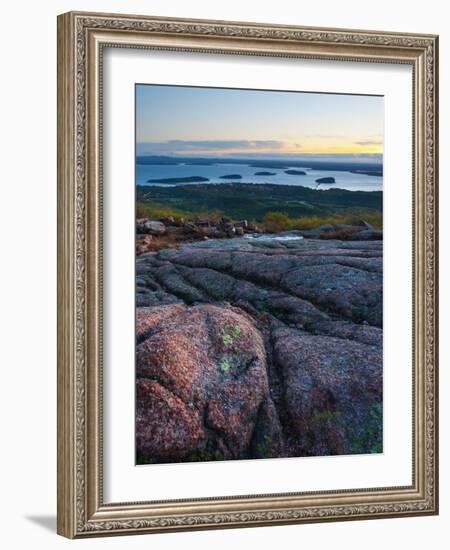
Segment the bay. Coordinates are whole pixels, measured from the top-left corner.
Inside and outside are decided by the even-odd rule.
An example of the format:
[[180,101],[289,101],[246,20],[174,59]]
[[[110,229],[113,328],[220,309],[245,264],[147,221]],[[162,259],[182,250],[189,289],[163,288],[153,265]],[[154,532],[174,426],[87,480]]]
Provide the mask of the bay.
[[[345,171],[312,169],[298,166],[286,166],[282,168],[263,168],[239,163],[220,163],[204,165],[193,165],[185,163],[164,165],[152,164],[140,164],[136,163],[136,185],[165,185],[169,186],[182,185],[192,185],[188,183],[172,184],[148,183],[148,179],[187,178],[195,176],[205,177],[210,180],[204,183],[217,184],[235,182],[261,184],[274,184],[300,186],[323,189],[339,188],[351,191],[383,191],[383,177]],[[335,180],[335,184],[317,184],[316,179],[332,176]],[[307,175],[294,175],[285,173],[288,169],[305,171]],[[222,175],[239,174],[242,178],[230,179],[222,179]],[[256,175],[257,172],[269,172],[275,175]]]

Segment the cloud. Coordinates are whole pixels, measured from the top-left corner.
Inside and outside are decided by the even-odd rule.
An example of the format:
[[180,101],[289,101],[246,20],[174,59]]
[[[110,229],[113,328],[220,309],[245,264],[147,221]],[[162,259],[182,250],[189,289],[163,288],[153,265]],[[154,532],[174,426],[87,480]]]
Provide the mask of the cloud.
[[224,154],[235,151],[246,152],[256,152],[260,150],[281,150],[285,145],[283,141],[273,140],[169,140],[162,142],[146,142],[137,144],[137,153],[170,154],[199,153],[203,154],[208,153],[219,153]]
[[364,146],[365,145],[382,145],[383,143],[383,141],[382,140],[378,140],[366,139],[367,140],[362,140],[354,142],[355,144]]
[[341,134],[309,134],[304,136],[306,137],[304,138],[313,139],[342,139],[346,137]]
[[231,149],[240,148],[249,148],[253,149],[258,148],[280,148],[283,146],[283,142],[274,140],[188,140],[190,141],[182,140],[169,140],[167,144],[188,149],[199,148],[203,149],[208,148],[216,149],[219,148]]

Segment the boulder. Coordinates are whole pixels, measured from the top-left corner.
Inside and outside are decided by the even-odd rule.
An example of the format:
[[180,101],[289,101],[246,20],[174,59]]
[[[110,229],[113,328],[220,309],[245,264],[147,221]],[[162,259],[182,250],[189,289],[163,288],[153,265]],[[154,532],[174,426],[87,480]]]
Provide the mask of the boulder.
[[164,235],[167,230],[165,225],[161,221],[147,220],[136,220],[136,233],[139,235]]
[[197,226],[204,227],[204,226],[209,227],[212,223],[209,217],[196,217],[194,221]]
[[352,236],[352,240],[361,240],[365,241],[376,240],[382,240],[383,238],[383,231],[379,230],[374,230],[366,229],[368,230],[364,230],[354,233]]
[[250,317],[238,309],[225,306],[202,305],[192,306],[170,305],[152,308],[137,308],[137,327],[138,343],[136,353],[137,394],[136,435],[138,463],[157,462],[238,459],[248,458],[258,451],[266,456],[280,456],[282,449],[281,431],[278,416],[270,396],[263,340]]
[[166,216],[162,218],[159,221],[165,225],[174,225],[175,221],[175,219],[171,216]]
[[355,225],[364,229],[369,230],[374,230],[374,227],[369,223],[364,220],[359,220]]
[[183,228],[182,228],[184,233],[189,235],[190,234],[194,234],[199,232],[199,228],[192,222],[189,221],[184,223]]
[[165,224],[159,221],[147,221],[142,225],[143,229],[143,232],[146,233],[153,235],[162,235],[166,233],[166,229]]
[[284,383],[284,396],[291,434],[291,452],[296,456],[311,455],[357,454],[363,452],[382,452],[382,355],[381,346],[374,346],[327,336],[314,336],[302,331],[280,328],[273,334],[275,361],[281,370]]
[[322,232],[329,232],[334,231],[334,226],[330,224],[324,224],[319,227],[319,230]]
[[362,230],[362,228],[360,227],[348,224],[338,224],[340,223],[336,224],[335,223],[334,227],[336,231],[350,231],[355,229]]
[[307,239],[311,238],[312,239],[318,239],[322,233],[321,229],[317,228],[319,229],[299,230],[300,235]]
[[235,223],[235,227],[241,227],[245,229],[248,228],[248,221],[244,219],[245,220],[240,220],[236,222]]
[[198,228],[199,232],[204,236],[211,237],[219,237],[220,233],[216,226],[202,226]]
[[151,248],[152,241],[152,237],[151,235],[139,234],[136,239],[136,255],[139,255],[149,251]]
[[197,414],[193,405],[184,403],[176,394],[168,390],[158,382],[150,379],[138,379],[136,387],[136,398],[137,402],[136,417],[136,439],[138,463],[152,461],[156,458],[163,459],[172,459],[178,456],[182,456],[187,452],[195,450],[199,440],[205,435],[201,417]]

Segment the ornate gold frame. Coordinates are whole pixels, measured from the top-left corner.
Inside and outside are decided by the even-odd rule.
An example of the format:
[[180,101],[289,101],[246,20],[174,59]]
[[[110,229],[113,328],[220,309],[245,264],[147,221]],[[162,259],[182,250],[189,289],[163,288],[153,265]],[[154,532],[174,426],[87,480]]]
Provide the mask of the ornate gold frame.
[[[58,533],[70,538],[91,536],[265,525],[434,514],[438,512],[437,379],[437,157],[437,116],[438,36],[258,24],[71,12],[58,17]],[[102,50],[104,46],[329,59],[410,64],[413,69],[414,166],[413,170],[414,346],[413,484],[409,486],[368,489],[155,502],[104,504],[102,497],[102,372],[101,298],[102,294],[101,197],[101,116]]]

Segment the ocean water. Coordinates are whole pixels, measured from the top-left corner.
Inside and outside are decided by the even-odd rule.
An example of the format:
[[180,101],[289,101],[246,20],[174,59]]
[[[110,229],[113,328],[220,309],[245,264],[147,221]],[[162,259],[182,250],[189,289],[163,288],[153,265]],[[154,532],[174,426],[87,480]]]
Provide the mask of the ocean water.
[[291,234],[284,232],[286,233],[264,234],[246,234],[244,237],[245,239],[262,241],[262,242],[269,241],[278,241],[283,242],[303,240],[305,237],[295,234]]
[[[199,176],[208,178],[209,181],[203,183],[228,183],[232,182],[289,185],[295,185],[313,188],[317,187],[316,179],[324,177],[335,177],[335,184],[320,184],[319,189],[339,188],[354,191],[383,191],[383,178],[379,176],[371,176],[363,174],[357,174],[347,171],[319,170],[299,167],[269,168],[261,168],[244,164],[218,163],[210,165],[191,165],[187,164],[167,165],[156,165],[136,164],[136,185],[169,185],[160,183],[150,184],[146,181],[150,179],[158,179]],[[307,175],[292,175],[284,173],[288,169],[303,170]],[[229,174],[240,174],[243,178],[234,180],[220,178]],[[254,172],[270,172],[276,174],[271,176],[256,176]],[[187,182],[181,185],[189,185]]]

